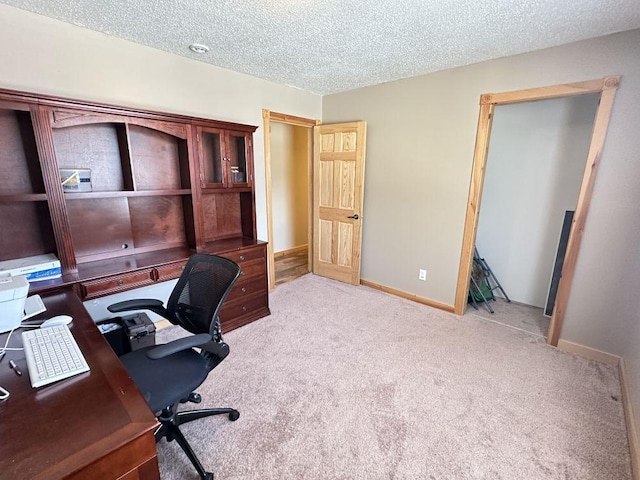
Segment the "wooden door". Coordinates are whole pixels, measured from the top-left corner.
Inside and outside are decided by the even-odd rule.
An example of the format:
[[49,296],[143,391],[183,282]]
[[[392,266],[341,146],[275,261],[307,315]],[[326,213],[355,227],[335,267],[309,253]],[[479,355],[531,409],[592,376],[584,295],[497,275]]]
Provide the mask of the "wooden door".
[[366,122],[353,122],[343,124],[321,125],[314,128],[314,149],[313,252],[313,273],[355,285],[360,283],[361,244],[362,228],[366,132]]

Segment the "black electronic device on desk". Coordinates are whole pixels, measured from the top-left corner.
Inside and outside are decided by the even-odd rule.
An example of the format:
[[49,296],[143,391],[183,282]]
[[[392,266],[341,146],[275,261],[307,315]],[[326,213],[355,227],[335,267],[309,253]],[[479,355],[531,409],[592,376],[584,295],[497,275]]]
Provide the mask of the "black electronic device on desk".
[[155,326],[146,313],[140,312],[135,314],[103,320],[97,323],[100,330],[116,354],[116,355],[121,356],[132,351],[155,345],[155,334],[156,330]]

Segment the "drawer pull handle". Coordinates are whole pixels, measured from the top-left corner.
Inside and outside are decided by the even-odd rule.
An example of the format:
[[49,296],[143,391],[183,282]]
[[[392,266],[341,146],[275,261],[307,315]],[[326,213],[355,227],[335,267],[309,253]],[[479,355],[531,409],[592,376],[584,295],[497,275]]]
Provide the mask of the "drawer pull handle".
[[239,259],[241,260],[239,261],[244,261],[245,259],[244,255],[240,255]]
[[244,275],[244,271],[240,271],[240,275]]
[[246,312],[247,311],[247,307],[246,306],[242,306],[242,310]]
[[117,284],[118,286],[122,286],[124,283],[122,279],[118,279],[120,280],[117,280]]
[[121,249],[126,249],[128,248],[128,244],[124,243],[121,245]]
[[246,288],[244,287],[243,286],[241,290],[244,294],[246,292]]

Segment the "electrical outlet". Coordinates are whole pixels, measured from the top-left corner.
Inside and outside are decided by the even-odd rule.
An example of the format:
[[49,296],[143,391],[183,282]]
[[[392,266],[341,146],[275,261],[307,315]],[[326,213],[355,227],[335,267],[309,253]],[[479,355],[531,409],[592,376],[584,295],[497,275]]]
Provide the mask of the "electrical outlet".
[[420,269],[419,272],[419,280],[423,281],[427,281],[426,280],[427,271],[424,269]]

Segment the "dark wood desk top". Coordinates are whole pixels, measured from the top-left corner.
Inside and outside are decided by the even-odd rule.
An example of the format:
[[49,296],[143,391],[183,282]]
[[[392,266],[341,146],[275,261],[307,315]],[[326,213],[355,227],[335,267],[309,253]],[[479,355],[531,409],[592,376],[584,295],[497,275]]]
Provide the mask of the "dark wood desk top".
[[[151,473],[150,478],[157,478],[157,463],[153,432],[157,424],[156,419],[127,373],[95,325],[77,296],[70,290],[42,296],[48,311],[34,318],[48,318],[60,314],[68,314],[74,318],[70,328],[90,367],[90,371],[37,389],[32,388],[23,351],[8,351],[0,364],[0,386],[10,391],[10,398],[0,403],[0,471],[3,478],[38,478],[46,479],[73,478],[119,478],[146,462],[144,470]],[[20,329],[12,334],[8,347],[22,347]],[[13,360],[24,373],[19,377],[9,367],[9,360]],[[0,346],[4,345],[7,333],[0,335]]]

